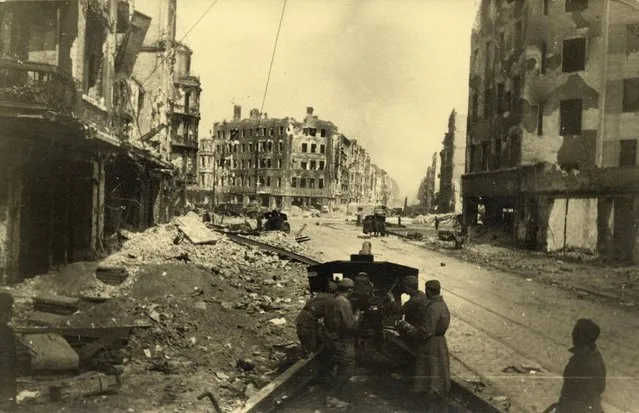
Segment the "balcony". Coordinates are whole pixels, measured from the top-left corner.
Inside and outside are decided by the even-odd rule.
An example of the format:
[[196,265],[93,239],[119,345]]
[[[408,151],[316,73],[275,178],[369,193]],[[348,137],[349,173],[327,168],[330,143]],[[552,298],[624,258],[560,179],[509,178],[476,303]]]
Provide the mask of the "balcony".
[[0,106],[3,110],[37,112],[53,112],[71,116],[76,106],[77,100],[76,84],[73,78],[56,66],[44,63],[24,62],[8,59],[0,59]]
[[172,146],[176,146],[180,147],[193,149],[198,150],[198,139],[194,136],[175,134],[171,136],[171,142]]

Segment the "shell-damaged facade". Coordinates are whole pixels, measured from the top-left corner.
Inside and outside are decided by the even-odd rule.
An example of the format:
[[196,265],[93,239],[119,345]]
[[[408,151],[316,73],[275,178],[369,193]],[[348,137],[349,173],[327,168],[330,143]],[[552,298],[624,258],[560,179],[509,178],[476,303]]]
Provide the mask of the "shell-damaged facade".
[[639,3],[626,0],[482,0],[473,31],[469,86],[469,110],[466,158],[466,173],[463,178],[464,215],[472,223],[483,209],[485,225],[506,225],[515,240],[530,247],[549,251],[576,248],[609,254],[620,260],[636,260],[636,226],[639,221],[639,171],[637,167],[637,140],[639,136]]

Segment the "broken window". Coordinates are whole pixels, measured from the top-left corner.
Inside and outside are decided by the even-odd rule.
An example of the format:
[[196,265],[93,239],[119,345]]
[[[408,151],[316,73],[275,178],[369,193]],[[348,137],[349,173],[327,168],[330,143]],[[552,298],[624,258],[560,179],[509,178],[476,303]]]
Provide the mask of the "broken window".
[[568,39],[563,41],[562,68],[563,72],[568,73],[570,72],[581,71],[585,69],[586,38],[576,38],[574,39]]
[[246,152],[246,144],[242,144],[242,152]]
[[272,166],[272,160],[273,159],[269,158],[267,160],[267,168],[271,168]]
[[310,128],[309,131],[310,136],[311,136],[315,137],[316,135],[317,130],[314,128]]
[[310,178],[309,181],[309,188],[315,188],[315,180],[314,178]]
[[306,184],[307,184],[306,178],[301,178],[300,187],[302,188],[306,188]]
[[311,143],[311,153],[315,153],[316,151],[317,145],[313,143],[312,145]]
[[486,89],[484,95],[484,118],[487,119],[492,115],[492,90],[490,89]]
[[308,150],[308,145],[307,143],[303,143],[302,146],[302,152],[307,152]]
[[258,185],[261,186],[265,186],[265,178],[261,176],[258,179]]
[[291,186],[293,187],[297,187],[297,179],[296,177],[292,177],[291,182]]
[[282,168],[282,159],[278,159],[277,162],[277,168],[280,169]]
[[279,177],[277,179],[277,186],[278,188],[282,186],[282,179],[283,178]]
[[306,161],[302,161],[300,164],[300,168],[306,170],[307,168],[307,163]]
[[478,97],[476,93],[473,93],[471,107],[471,114],[473,121],[477,121],[478,117]]
[[249,152],[253,152],[253,143],[249,143],[248,148],[249,148]]
[[515,49],[521,48],[522,47],[523,39],[523,30],[522,21],[520,20],[515,23],[515,34],[514,32],[515,40]]
[[274,128],[270,128],[269,132],[269,136],[274,136]]
[[504,110],[504,104],[503,106],[504,98],[504,84],[502,83],[498,83],[497,88],[497,112],[498,114],[502,114]]
[[321,129],[321,137],[326,137],[326,129]]
[[619,166],[636,166],[637,152],[637,139],[631,140],[620,140]]
[[543,13],[544,15],[548,15],[549,9],[549,0],[543,0]]
[[241,163],[241,165],[242,169],[246,169],[246,160],[242,160]]
[[272,152],[273,148],[273,142],[269,141],[267,144],[267,150],[270,152]]
[[469,172],[475,172],[476,170],[476,145],[472,144],[474,145],[470,145],[469,160]]
[[537,127],[537,132],[538,136],[542,136],[543,134],[543,112],[544,108],[542,104],[537,105],[538,116]]
[[311,162],[310,160],[310,169],[312,170],[316,170],[316,161],[312,160]]
[[263,128],[262,130],[263,136],[267,136],[267,128]]
[[482,143],[481,164],[481,170],[486,172],[489,168],[490,142],[484,142]]
[[246,183],[248,187],[252,186],[252,179],[251,177],[247,177],[246,179]]
[[307,136],[308,136],[308,132],[309,132],[308,128],[303,128],[303,134]]
[[236,153],[238,152],[238,149],[239,145],[238,144],[234,144],[233,147],[233,152]]
[[325,161],[319,161],[319,170],[324,170],[325,166]]
[[565,12],[577,12],[582,11],[588,8],[588,0],[566,0],[565,7]]
[[623,79],[623,112],[639,112],[639,78],[634,78],[630,79]]
[[512,111],[514,115],[519,115],[521,110],[520,104],[521,90],[521,78],[518,76],[513,78],[513,83],[512,106]]
[[284,127],[279,127],[279,134],[282,135],[284,134]]
[[582,120],[582,99],[571,99],[569,100],[562,100],[560,103],[560,130],[559,132],[560,136],[575,135],[581,134]]
[[281,152],[283,151],[283,143],[284,142],[280,141],[278,143],[278,151]]
[[324,179],[320,178],[318,181],[318,188],[320,189],[324,188]]
[[242,138],[245,138],[246,136],[246,131],[244,128],[242,131]]
[[326,149],[325,145],[323,144],[321,144],[320,147],[320,153],[323,154],[325,153]]
[[253,160],[249,159],[251,160],[248,160],[248,164],[250,170],[251,169],[253,168]]

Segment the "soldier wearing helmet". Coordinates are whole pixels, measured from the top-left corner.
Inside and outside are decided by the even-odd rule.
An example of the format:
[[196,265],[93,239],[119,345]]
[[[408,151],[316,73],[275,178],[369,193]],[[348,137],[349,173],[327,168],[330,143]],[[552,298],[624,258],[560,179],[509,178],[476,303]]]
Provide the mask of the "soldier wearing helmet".
[[316,350],[320,344],[320,329],[321,325],[320,320],[324,319],[328,304],[332,302],[335,293],[337,289],[337,284],[333,282],[329,282],[327,292],[319,292],[309,299],[301,311],[296,320],[296,324],[297,334],[303,349],[306,355]]
[[360,317],[359,312],[355,313],[348,298],[356,285],[350,278],[344,278],[339,283],[335,297],[327,307],[326,314],[324,320],[327,332],[327,348],[332,357],[331,363],[336,369],[336,376],[332,383],[332,387],[326,402],[331,407],[343,408],[350,404],[344,398],[348,394],[345,390],[347,383],[352,375],[355,364],[355,342],[356,330]]

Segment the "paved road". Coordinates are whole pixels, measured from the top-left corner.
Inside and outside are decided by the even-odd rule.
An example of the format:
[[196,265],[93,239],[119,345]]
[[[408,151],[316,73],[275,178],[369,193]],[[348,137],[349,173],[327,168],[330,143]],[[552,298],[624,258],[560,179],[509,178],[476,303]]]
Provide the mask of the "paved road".
[[[434,277],[442,282],[443,294],[451,310],[453,320],[448,334],[455,373],[460,376],[476,373],[495,391],[508,397],[512,404],[510,411],[521,412],[540,412],[557,399],[562,383],[561,374],[570,356],[572,326],[578,318],[592,318],[603,328],[598,344],[607,364],[608,376],[604,408],[607,413],[639,412],[639,320],[637,310],[620,308],[578,299],[572,294],[553,287],[527,281],[520,276],[496,271],[454,259],[394,237],[370,238],[376,260],[392,261],[419,268],[421,283]],[[302,221],[310,223],[305,233],[312,238],[311,245],[322,252],[323,261],[343,259],[359,250],[364,239],[358,238],[362,230],[338,220],[321,220],[322,225],[316,225],[315,219]],[[535,374],[508,373],[501,370],[512,365],[542,368],[542,372]],[[292,219],[293,229],[297,227],[301,220]]]

